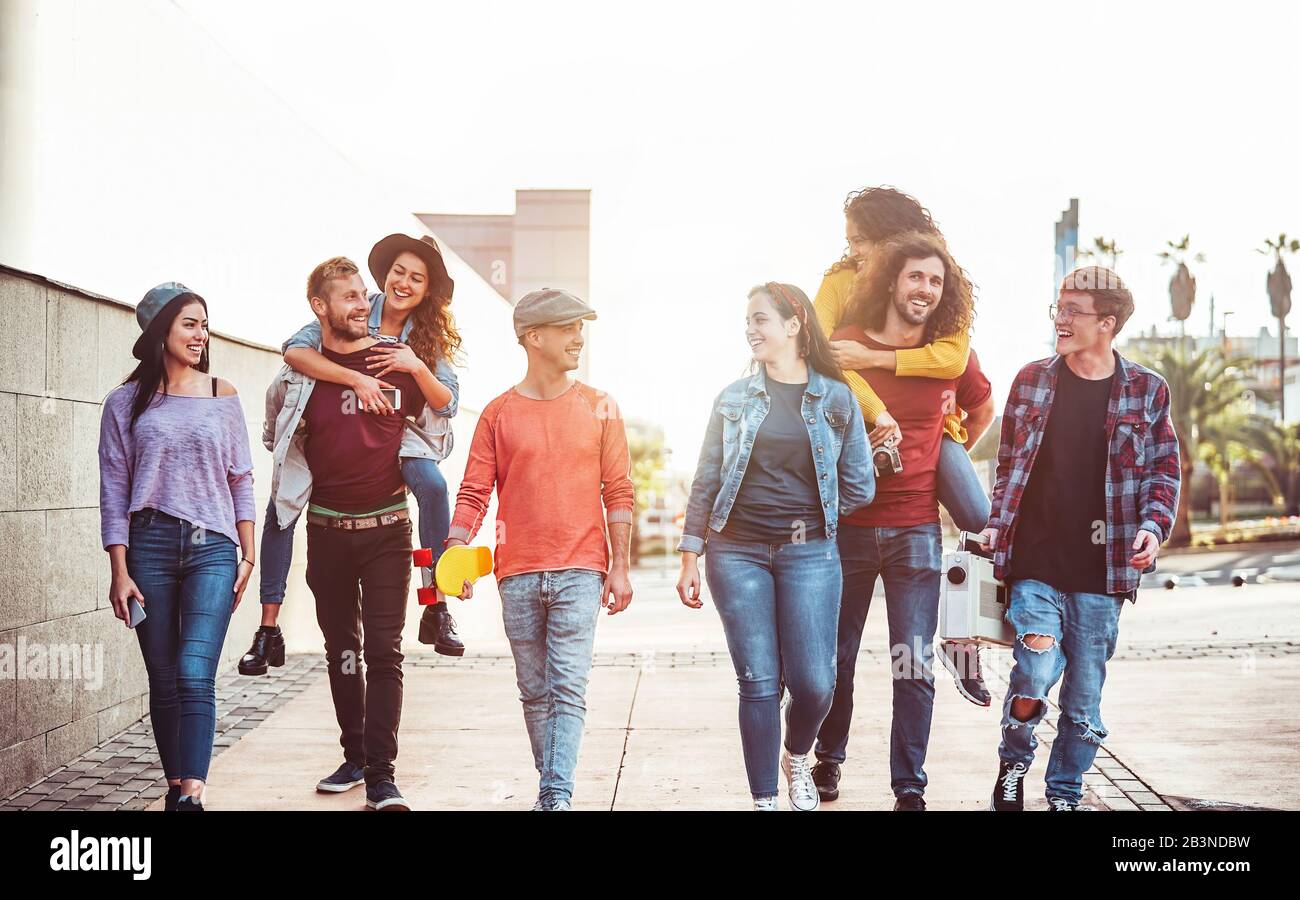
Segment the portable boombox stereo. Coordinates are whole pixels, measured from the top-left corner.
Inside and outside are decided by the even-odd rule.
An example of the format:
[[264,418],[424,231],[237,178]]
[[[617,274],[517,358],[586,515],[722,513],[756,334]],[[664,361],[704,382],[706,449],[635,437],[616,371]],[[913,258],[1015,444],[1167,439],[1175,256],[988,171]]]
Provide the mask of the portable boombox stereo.
[[1009,589],[994,577],[992,553],[965,531],[959,533],[958,550],[944,554],[942,564],[939,631],[941,639],[1000,646],[1012,646],[1015,637],[1014,630],[1005,618],[1009,601]]

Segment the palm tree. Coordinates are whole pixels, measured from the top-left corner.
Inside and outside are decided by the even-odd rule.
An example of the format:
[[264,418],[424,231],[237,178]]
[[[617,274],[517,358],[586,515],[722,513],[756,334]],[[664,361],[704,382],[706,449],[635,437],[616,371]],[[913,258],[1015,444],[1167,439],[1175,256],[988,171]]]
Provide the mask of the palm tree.
[[1116,270],[1119,256],[1123,255],[1124,251],[1120,249],[1114,239],[1108,239],[1102,236],[1095,236],[1092,247],[1086,247],[1077,251],[1078,259],[1095,258],[1106,262],[1111,270]]
[[1231,404],[1223,411],[1207,420],[1201,430],[1198,457],[1207,464],[1218,485],[1219,495],[1220,526],[1226,528],[1230,520],[1236,494],[1233,472],[1238,463],[1249,463],[1263,472],[1271,484],[1277,484],[1266,464],[1264,451],[1256,445],[1248,431],[1251,415],[1239,404]]
[[1222,416],[1241,400],[1246,370],[1252,361],[1246,356],[1227,357],[1220,347],[1192,350],[1182,340],[1133,353],[1136,360],[1162,375],[1170,388],[1170,417],[1180,444],[1181,486],[1177,514],[1169,542],[1170,546],[1188,546],[1191,541],[1190,516],[1190,483],[1196,461],[1200,456],[1199,449],[1205,435],[1213,436]]
[[1289,241],[1285,233],[1280,233],[1276,241],[1266,238],[1264,248],[1258,248],[1257,252],[1267,255],[1271,253],[1275,257],[1276,265],[1267,278],[1267,286],[1273,315],[1278,319],[1279,327],[1279,418],[1285,423],[1285,392],[1284,388],[1286,371],[1285,356],[1285,320],[1291,309],[1291,280],[1283,260],[1283,254],[1300,252],[1300,240],[1293,239]]
[[1263,456],[1256,464],[1269,482],[1280,505],[1287,516],[1300,515],[1300,422],[1288,425],[1260,416],[1253,416],[1247,422],[1242,437]]
[[1204,252],[1190,253],[1190,236],[1185,234],[1179,242],[1167,241],[1167,248],[1156,255],[1163,261],[1175,263],[1176,267],[1169,285],[1171,303],[1172,317],[1180,322],[1180,336],[1183,332],[1185,320],[1190,316],[1196,293],[1196,280],[1187,266],[1188,257],[1199,263],[1206,261]]

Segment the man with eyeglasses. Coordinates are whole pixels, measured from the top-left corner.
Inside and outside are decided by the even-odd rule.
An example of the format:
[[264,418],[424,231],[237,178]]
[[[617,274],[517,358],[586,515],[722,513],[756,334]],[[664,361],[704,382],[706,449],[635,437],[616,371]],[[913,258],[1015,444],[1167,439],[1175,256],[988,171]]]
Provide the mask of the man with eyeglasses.
[[1153,570],[1160,546],[1169,535],[1177,509],[1180,480],[1179,445],[1169,418],[1170,389],[1159,375],[1122,357],[1111,344],[1135,308],[1132,295],[1114,271],[1094,266],[1073,270],[1062,281],[1058,302],[1049,308],[1056,327],[1056,355],[1027,364],[1016,376],[1004,410],[990,523],[980,539],[995,552],[995,575],[1011,586],[1007,617],[1016,633],[1010,684],[1003,706],[1000,766],[989,808],[998,811],[1024,810],[1024,780],[1038,744],[1033,731],[1046,712],[1048,691],[1063,677],[1059,698],[1061,712],[1046,771],[1046,797],[1051,811],[1074,811],[1082,798],[1083,777],[1107,733],[1099,713],[1106,666],[1115,648],[1123,601],[1134,601],[1141,573]]

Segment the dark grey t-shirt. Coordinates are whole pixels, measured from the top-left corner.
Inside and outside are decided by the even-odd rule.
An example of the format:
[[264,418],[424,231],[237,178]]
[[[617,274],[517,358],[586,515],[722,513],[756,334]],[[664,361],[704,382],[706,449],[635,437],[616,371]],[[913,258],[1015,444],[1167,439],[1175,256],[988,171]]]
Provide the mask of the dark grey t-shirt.
[[808,429],[802,414],[802,402],[807,383],[788,384],[775,381],[769,377],[765,384],[772,405],[758,430],[743,480],[721,536],[728,540],[767,543],[788,543],[798,534],[801,540],[823,537],[825,527]]

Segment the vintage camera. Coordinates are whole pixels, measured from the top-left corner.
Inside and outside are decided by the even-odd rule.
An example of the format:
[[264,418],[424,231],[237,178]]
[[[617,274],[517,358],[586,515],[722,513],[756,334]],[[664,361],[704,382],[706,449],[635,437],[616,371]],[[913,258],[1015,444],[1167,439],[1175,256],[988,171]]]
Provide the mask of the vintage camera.
[[941,577],[940,617],[939,630],[941,639],[997,646],[1012,646],[1015,638],[1014,630],[1005,618],[1009,602],[1009,589],[994,577],[992,552],[965,531],[959,533],[958,550],[943,555]]
[[876,478],[902,473],[903,469],[900,454],[895,444],[883,443],[872,447],[872,460]]

